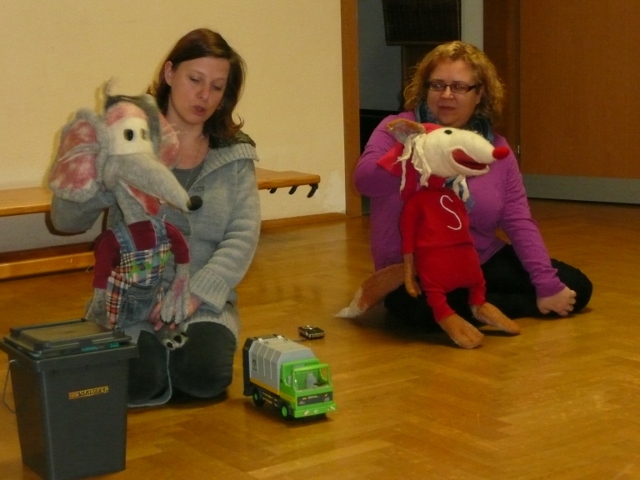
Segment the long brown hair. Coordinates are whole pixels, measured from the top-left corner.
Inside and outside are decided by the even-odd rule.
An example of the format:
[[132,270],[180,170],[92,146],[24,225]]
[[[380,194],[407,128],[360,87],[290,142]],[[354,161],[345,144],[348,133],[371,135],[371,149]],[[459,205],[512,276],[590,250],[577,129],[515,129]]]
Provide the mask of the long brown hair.
[[174,70],[184,61],[205,57],[222,58],[230,61],[230,70],[223,98],[217,110],[204,122],[203,133],[210,135],[210,142],[214,143],[218,140],[232,138],[238,133],[244,123],[240,118],[237,123],[233,118],[233,112],[240,98],[244,82],[246,68],[244,60],[226,41],[220,34],[206,28],[201,28],[192,31],[183,36],[175,45],[162,64],[158,76],[147,91],[155,97],[161,111],[166,114],[171,90],[171,86],[167,84],[164,73],[164,65],[170,61]]

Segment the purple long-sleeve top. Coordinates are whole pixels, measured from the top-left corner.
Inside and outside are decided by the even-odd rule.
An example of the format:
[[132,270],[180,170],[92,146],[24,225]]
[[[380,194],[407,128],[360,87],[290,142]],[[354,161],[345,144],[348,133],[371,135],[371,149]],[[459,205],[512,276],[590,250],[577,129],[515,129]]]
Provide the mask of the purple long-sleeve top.
[[[507,158],[492,163],[489,173],[478,177],[469,177],[467,181],[472,201],[469,217],[472,237],[482,264],[489,259],[506,244],[498,235],[500,230],[507,236],[521,262],[530,276],[538,297],[548,297],[560,292],[564,287],[551,263],[549,255],[536,223],[531,215],[520,171],[515,155],[511,152]],[[392,264],[402,263],[401,240],[399,221],[403,205],[400,195],[400,178],[377,165],[377,161],[396,143],[396,139],[385,128],[391,120],[399,118],[415,120],[415,115],[410,111],[386,117],[373,132],[355,169],[354,180],[357,191],[370,198],[370,243],[375,269],[378,270]],[[495,135],[494,146],[508,146],[505,137]]]

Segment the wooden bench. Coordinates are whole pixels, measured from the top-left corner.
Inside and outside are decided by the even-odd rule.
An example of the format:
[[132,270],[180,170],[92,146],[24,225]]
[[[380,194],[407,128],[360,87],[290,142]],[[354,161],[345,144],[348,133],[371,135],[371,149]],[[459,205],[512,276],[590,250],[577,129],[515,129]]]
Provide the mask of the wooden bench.
[[[0,280],[39,274],[87,268],[93,265],[93,243],[80,243],[75,244],[19,251],[0,253]],[[46,187],[27,187],[23,188],[0,190],[0,217],[42,213],[49,214],[52,194]],[[256,168],[258,188],[274,193],[281,188],[289,188],[289,194],[294,194],[299,186],[309,186],[310,190],[306,197],[312,197],[318,188],[320,180],[319,175],[293,171],[276,171],[260,168]]]

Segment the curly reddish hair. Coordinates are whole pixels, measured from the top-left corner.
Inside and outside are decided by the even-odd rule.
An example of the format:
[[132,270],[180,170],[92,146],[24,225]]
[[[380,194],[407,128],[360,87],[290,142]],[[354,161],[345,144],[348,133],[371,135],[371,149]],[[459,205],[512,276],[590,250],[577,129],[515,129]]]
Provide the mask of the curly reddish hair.
[[495,67],[486,54],[473,45],[460,41],[454,41],[440,45],[425,55],[413,70],[412,78],[404,90],[405,110],[413,110],[425,99],[431,74],[438,65],[444,62],[462,60],[471,66],[474,77],[474,81],[484,87],[480,103],[476,106],[476,114],[484,117],[490,120],[492,124],[498,123],[501,117],[505,99],[505,92],[504,87],[498,75]]

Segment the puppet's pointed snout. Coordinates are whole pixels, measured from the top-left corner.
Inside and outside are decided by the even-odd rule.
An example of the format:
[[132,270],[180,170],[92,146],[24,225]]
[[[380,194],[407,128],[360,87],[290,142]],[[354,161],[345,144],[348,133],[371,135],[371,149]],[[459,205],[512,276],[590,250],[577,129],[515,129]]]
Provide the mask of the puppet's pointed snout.
[[156,199],[156,203],[167,203],[185,212],[195,209],[194,205],[201,205],[202,201],[190,199],[187,193],[170,170],[158,161],[153,154],[140,153],[120,156],[112,156],[105,167],[104,173],[105,185],[124,183],[133,187],[143,194]]
[[492,156],[497,160],[501,160],[505,158],[509,155],[509,148],[505,147],[496,147],[493,151]]

